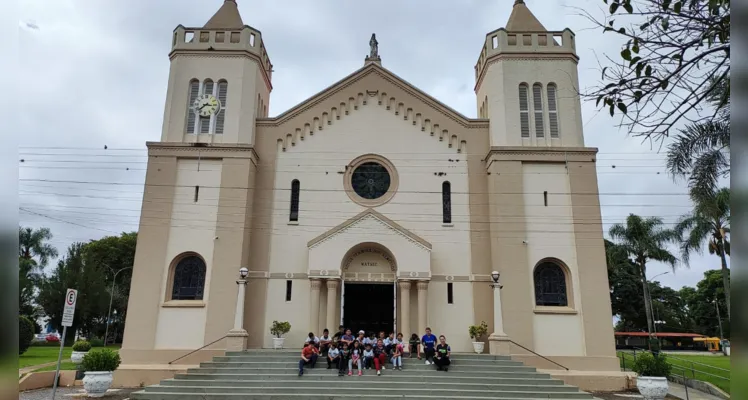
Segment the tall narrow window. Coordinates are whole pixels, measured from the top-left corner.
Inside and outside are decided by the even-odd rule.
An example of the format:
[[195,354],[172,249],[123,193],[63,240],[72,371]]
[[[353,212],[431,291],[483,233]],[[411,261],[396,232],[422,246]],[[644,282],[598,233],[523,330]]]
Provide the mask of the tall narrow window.
[[452,282],[448,282],[447,285],[447,298],[448,304],[454,304],[453,291],[453,284]]
[[545,190],[543,195],[544,197],[544,206],[548,207],[548,192],[546,191]]
[[195,186],[194,195],[194,202],[197,203],[199,198],[199,186]]
[[220,109],[216,115],[216,119],[215,134],[223,134],[224,130],[224,122],[226,113],[227,101],[227,95],[228,83],[223,80],[218,82],[217,91],[217,96],[216,96],[220,103]]
[[444,181],[442,187],[443,214],[443,223],[448,224],[452,223],[451,202],[451,185],[449,181]]
[[536,138],[544,138],[544,121],[543,110],[542,87],[540,84],[534,84],[533,87],[533,103],[534,119]]
[[287,280],[286,285],[286,291],[285,300],[288,302],[290,302],[292,298],[292,282],[291,280]]
[[289,221],[298,221],[299,211],[299,206],[300,184],[299,180],[292,180],[291,191],[290,210],[290,214]]
[[198,80],[192,80],[189,84],[189,98],[187,106],[187,114],[186,133],[191,134],[195,133],[196,116],[196,112],[197,112],[194,108],[193,104],[199,95],[200,84]]
[[559,138],[559,127],[558,110],[556,94],[557,90],[555,84],[549,84],[547,88],[548,113],[549,117],[549,126],[550,134],[551,138]]
[[530,138],[529,115],[528,85],[522,83],[519,87],[519,101],[520,113],[521,135],[522,138]]
[[534,275],[534,281],[536,305],[541,306],[558,306],[563,307],[568,306],[566,280],[566,276],[562,268],[558,265],[552,262],[544,262],[535,268]]
[[[209,116],[206,117],[200,116],[199,123],[199,133],[204,134],[210,133],[211,117]],[[206,95],[207,94],[212,95],[214,92],[214,84],[212,80],[209,79],[205,81],[204,80],[202,94]]]

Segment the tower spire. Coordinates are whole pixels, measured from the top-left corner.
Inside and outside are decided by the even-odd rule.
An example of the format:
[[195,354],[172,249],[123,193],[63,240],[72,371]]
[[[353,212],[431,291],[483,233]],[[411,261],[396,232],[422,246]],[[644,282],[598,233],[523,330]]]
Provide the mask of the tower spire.
[[235,0],[225,0],[219,9],[209,20],[204,27],[206,29],[241,29],[244,25]]
[[525,4],[524,0],[515,0],[511,14],[505,28],[509,32],[543,32],[547,30],[534,15]]

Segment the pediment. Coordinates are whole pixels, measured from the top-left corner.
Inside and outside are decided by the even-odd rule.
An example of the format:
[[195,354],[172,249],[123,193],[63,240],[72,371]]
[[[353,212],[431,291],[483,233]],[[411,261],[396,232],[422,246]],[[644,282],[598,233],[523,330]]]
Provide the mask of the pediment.
[[[426,251],[431,251],[432,246],[429,242],[386,217],[380,213],[372,209],[368,209],[336,226],[308,242],[308,247],[310,250],[333,240],[338,237],[351,233],[357,237],[367,233],[373,237],[378,236],[397,236]],[[360,242],[366,241],[362,236]]]

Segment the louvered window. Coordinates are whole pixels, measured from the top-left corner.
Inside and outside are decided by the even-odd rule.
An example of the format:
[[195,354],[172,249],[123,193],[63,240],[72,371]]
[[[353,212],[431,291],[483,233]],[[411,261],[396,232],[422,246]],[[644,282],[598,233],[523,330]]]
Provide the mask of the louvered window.
[[528,86],[522,83],[519,87],[519,97],[521,132],[521,137],[526,138],[530,138],[529,115]]
[[196,111],[193,104],[199,95],[200,85],[199,80],[191,80],[189,86],[189,97],[187,107],[187,114],[186,133],[191,134],[195,134],[196,115]]
[[559,138],[559,125],[558,110],[556,92],[557,92],[555,84],[549,84],[547,88],[548,106],[549,124],[550,134],[551,138]]
[[536,138],[544,138],[544,121],[543,110],[542,87],[540,84],[534,84],[533,87],[533,103],[534,119]]
[[[200,122],[199,127],[199,133],[204,134],[210,133],[211,129],[211,116],[205,117],[200,116],[199,119]],[[211,95],[214,94],[214,84],[212,80],[209,79],[204,82],[202,94],[204,95],[209,94]]]
[[220,107],[219,111],[216,116],[215,134],[223,134],[224,130],[224,123],[226,111],[227,97],[227,93],[228,85],[226,81],[219,81],[217,88],[217,96],[216,96],[220,103]]

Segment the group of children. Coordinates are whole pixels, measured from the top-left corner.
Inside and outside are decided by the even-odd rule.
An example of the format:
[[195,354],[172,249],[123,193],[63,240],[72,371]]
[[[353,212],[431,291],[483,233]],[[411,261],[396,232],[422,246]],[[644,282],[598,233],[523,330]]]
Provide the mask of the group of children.
[[352,376],[354,367],[358,368],[358,376],[363,375],[363,369],[370,369],[374,365],[377,375],[381,375],[381,371],[386,369],[385,365],[388,358],[396,370],[402,370],[402,358],[406,352],[411,359],[415,354],[420,361],[422,352],[426,360],[425,365],[436,365],[438,370],[447,371],[450,364],[451,350],[444,335],[440,336],[437,343],[437,337],[431,333],[430,328],[426,328],[425,335],[419,339],[418,335],[413,333],[408,343],[404,343],[402,333],[395,334],[391,332],[387,338],[384,331],[380,332],[377,338],[373,332],[368,337],[363,330],[358,332],[358,336],[354,337],[350,329],[346,329],[341,325],[338,332],[331,337],[328,329],[323,330],[323,337],[316,337],[311,331],[304,344],[299,363],[299,376],[303,375],[305,365],[314,368],[319,357],[324,357],[327,361],[327,369],[337,368],[339,376],[344,376],[347,370],[348,376]]

